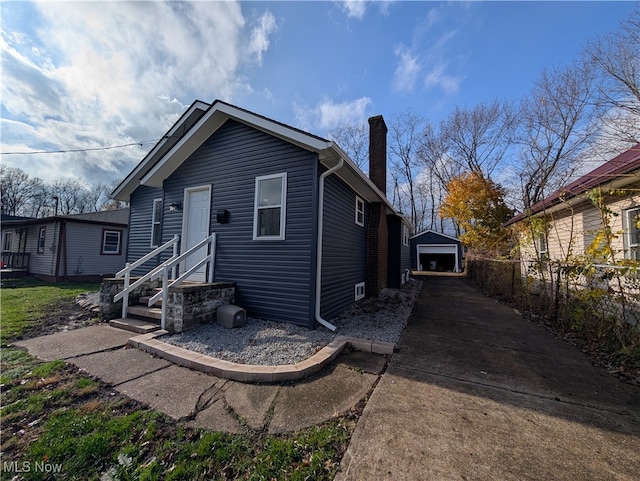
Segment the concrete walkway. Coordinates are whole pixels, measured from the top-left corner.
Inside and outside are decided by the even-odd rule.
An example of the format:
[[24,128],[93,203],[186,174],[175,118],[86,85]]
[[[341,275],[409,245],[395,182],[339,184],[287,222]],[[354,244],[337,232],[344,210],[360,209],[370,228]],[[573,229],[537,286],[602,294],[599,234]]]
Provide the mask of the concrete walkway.
[[423,278],[425,286],[388,368],[375,389],[358,424],[336,480],[601,480],[640,480],[640,388],[622,382],[592,365],[581,351],[558,340],[546,330],[525,320],[512,309],[482,295],[464,279],[448,277]]
[[194,427],[237,433],[248,429],[278,433],[298,430],[318,424],[350,410],[369,394],[387,364],[387,358],[376,354],[356,351],[339,355],[335,361],[313,376],[295,383],[279,384],[247,384],[217,377],[174,364],[127,345],[132,333],[105,325],[96,325],[62,332],[13,343],[43,360],[63,359],[110,384],[115,390]]

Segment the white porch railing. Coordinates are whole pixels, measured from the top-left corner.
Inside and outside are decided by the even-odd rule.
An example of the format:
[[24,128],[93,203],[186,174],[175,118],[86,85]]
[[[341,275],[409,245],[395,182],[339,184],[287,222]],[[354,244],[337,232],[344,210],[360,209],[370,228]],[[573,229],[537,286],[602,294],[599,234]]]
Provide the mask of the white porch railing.
[[[162,278],[162,290],[149,299],[148,306],[152,306],[158,299],[163,299],[162,305],[161,328],[165,328],[167,304],[167,295],[170,288],[181,284],[201,267],[207,265],[208,274],[207,278],[209,283],[213,282],[214,276],[216,241],[216,234],[214,233],[207,238],[198,243],[182,254],[178,256],[178,246],[179,236],[175,235],[172,240],[159,247],[133,263],[127,263],[125,268],[115,274],[116,278],[124,277],[124,289],[114,296],[114,301],[123,300],[122,315],[124,319],[127,315],[129,293],[147,281]],[[149,271],[130,285],[130,276],[132,271],[173,246],[173,254],[171,258]],[[205,246],[205,256],[199,260],[181,275],[177,278],[177,273],[180,263],[185,261],[188,257],[192,256]]]

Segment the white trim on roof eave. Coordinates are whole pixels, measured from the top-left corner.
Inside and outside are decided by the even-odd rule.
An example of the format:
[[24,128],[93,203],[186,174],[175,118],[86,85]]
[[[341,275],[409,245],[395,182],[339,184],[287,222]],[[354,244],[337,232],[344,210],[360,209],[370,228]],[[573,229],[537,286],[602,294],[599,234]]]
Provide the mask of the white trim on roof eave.
[[141,180],[141,184],[158,187],[162,187],[162,181],[172,173],[229,118],[250,126],[310,151],[321,152],[329,148],[330,143],[252,113],[216,100],[202,117],[183,137]]
[[432,229],[427,229],[411,237],[410,239],[413,239],[430,232],[435,234],[455,241],[461,243],[461,240],[452,236],[442,233],[436,231]]
[[140,182],[139,175],[147,166],[154,156],[165,144],[168,139],[179,129],[195,110],[201,110],[205,113],[211,104],[196,99],[190,106],[180,117],[183,120],[174,124],[163,136],[161,141],[157,142],[154,146],[115,189],[110,195],[114,200],[128,201],[131,194],[138,186]]
[[[514,222],[510,223],[507,221],[506,225],[508,226],[517,224],[525,220],[533,218],[538,218],[547,215],[552,214],[588,201],[584,194],[590,189],[579,193],[566,200],[551,205],[545,208],[544,206],[539,210],[533,213],[526,215]],[[593,187],[592,189],[599,188],[604,188],[608,190],[614,190],[623,188],[636,182],[640,179],[634,175],[640,176],[640,170],[637,170],[623,176],[617,177]]]

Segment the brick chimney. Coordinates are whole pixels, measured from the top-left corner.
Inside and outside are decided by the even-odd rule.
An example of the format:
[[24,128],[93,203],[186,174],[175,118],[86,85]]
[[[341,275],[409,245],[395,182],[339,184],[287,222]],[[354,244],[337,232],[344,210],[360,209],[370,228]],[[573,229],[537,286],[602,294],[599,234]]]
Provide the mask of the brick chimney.
[[[383,202],[372,202],[369,207],[369,220],[367,230],[367,274],[365,286],[366,296],[374,298],[378,296],[381,290],[386,288],[388,264],[388,240],[386,206]],[[387,127],[382,116],[369,117],[370,132],[369,141],[369,176],[372,181],[382,192],[386,197],[387,145]]]
[[387,134],[388,130],[383,117],[380,115],[368,119],[370,129],[369,130],[369,177],[378,188],[386,195],[386,185],[387,181],[386,177],[387,165]]

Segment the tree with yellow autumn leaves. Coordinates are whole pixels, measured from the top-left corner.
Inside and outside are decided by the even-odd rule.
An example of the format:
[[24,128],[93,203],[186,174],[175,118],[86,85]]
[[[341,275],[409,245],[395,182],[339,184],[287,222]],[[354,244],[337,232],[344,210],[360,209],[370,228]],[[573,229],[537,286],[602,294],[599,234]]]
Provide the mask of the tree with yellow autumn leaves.
[[464,173],[448,182],[446,196],[440,207],[440,217],[450,219],[458,226],[460,238],[464,245],[477,251],[505,253],[510,248],[508,231],[504,226],[505,222],[513,216],[513,212],[504,202],[505,191],[500,185],[485,177],[481,173],[473,171]]

